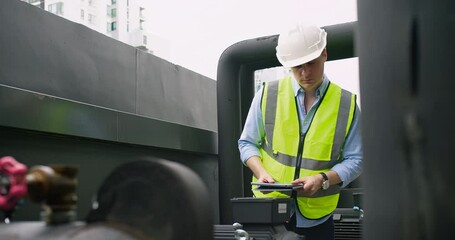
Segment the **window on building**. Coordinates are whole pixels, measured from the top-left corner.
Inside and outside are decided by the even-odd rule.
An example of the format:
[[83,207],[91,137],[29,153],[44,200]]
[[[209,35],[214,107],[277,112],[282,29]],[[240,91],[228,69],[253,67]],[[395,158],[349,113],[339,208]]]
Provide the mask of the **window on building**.
[[116,4],[117,0],[111,0],[111,4],[113,5]]
[[117,14],[116,8],[112,8],[110,12],[110,16],[113,18],[117,17],[116,16],[116,12]]
[[129,32],[129,22],[127,20],[126,27],[126,31]]
[[145,16],[145,8],[141,7],[139,8],[140,18],[144,18]]
[[115,31],[117,28],[117,23],[114,21],[115,22],[107,23],[107,31],[110,32]]
[[143,37],[143,44],[146,45],[147,45],[147,37],[145,34]]
[[83,21],[85,16],[85,12],[82,8],[81,10],[81,18]]
[[63,2],[56,2],[58,3],[50,4],[48,6],[48,11],[57,15],[63,15]]
[[89,13],[88,16],[88,22],[92,24],[96,23],[95,22],[95,16],[94,15]]
[[142,20],[140,20],[140,25],[139,23],[140,27],[140,30],[144,30],[144,21]]

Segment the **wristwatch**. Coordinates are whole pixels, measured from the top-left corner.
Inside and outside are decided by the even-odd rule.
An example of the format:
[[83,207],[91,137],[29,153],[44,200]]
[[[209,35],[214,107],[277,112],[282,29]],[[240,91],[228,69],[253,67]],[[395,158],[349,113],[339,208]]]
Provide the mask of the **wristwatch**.
[[323,178],[322,187],[323,190],[327,190],[330,186],[329,180],[327,176],[324,172],[319,173],[321,174]]

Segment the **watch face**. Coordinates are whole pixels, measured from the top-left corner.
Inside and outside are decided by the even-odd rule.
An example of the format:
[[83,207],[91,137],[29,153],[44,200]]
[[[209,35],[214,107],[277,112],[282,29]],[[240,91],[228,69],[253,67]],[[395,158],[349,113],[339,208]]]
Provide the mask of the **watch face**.
[[330,181],[327,180],[323,181],[322,187],[325,191],[326,190],[329,188],[329,182]]
[[327,190],[330,186],[329,180],[326,174],[322,172],[320,173],[323,177],[322,188],[323,190]]

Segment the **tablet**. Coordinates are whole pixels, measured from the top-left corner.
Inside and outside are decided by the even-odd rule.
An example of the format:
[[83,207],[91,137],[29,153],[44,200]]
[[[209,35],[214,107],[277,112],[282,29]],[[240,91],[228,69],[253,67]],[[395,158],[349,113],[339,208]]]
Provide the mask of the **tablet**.
[[262,186],[263,187],[280,188],[292,188],[300,185],[293,185],[290,183],[273,183],[257,182],[251,182],[252,185]]
[[255,185],[259,187],[253,190],[268,191],[289,191],[301,188],[303,188],[303,185],[301,184],[294,185],[290,183],[273,183],[255,182],[251,182],[252,185]]

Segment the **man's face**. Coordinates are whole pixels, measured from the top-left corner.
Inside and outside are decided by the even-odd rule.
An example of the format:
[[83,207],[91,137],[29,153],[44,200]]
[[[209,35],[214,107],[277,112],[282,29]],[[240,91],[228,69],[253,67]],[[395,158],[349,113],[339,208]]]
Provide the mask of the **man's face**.
[[322,83],[324,70],[324,64],[327,59],[327,53],[325,48],[319,57],[311,61],[301,65],[291,68],[293,74],[295,78],[299,83],[302,88],[306,91],[315,91],[320,85]]

